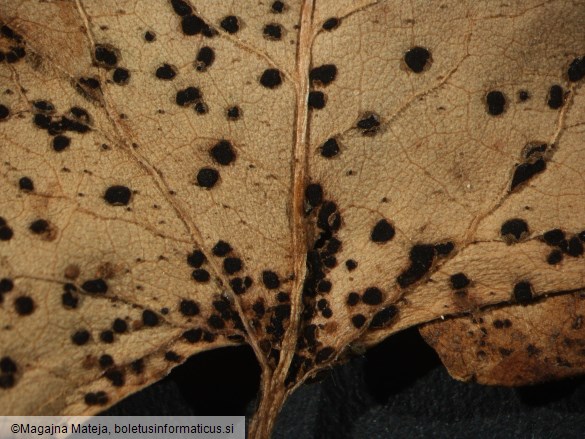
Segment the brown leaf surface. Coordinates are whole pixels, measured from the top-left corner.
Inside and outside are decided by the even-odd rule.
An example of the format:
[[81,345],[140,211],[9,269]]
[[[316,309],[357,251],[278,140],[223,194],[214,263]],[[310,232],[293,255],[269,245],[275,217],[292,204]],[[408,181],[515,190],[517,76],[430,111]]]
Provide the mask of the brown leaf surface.
[[[0,277],[2,284],[0,355],[6,362],[1,374],[0,409],[3,414],[92,414],[160,378],[190,354],[231,344],[250,343],[263,369],[262,398],[250,436],[267,437],[284,398],[309,376],[401,329],[450,316],[481,315],[487,323],[508,318],[513,327],[479,336],[466,316],[433,323],[422,329],[456,377],[508,384],[566,376],[565,361],[575,374],[584,371],[578,341],[567,343],[555,364],[557,341],[579,339],[562,316],[581,314],[578,292],[584,287],[585,192],[581,164],[585,158],[585,40],[582,33],[585,4],[579,1],[431,2],[310,0],[277,2],[147,1],[127,0],[1,1],[0,126]],[[530,344],[541,350],[537,359],[521,353]],[[540,331],[529,331],[544,316],[551,317]],[[490,345],[478,359],[476,344],[484,342]],[[498,348],[516,352],[503,359]],[[538,295],[538,304],[520,306]]]

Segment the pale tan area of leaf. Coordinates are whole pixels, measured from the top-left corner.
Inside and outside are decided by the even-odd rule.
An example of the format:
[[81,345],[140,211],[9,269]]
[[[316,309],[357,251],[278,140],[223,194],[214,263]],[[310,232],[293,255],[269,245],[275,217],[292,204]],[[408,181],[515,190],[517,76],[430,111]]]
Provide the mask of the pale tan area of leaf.
[[[468,336],[470,318],[458,317],[423,329],[455,376],[465,378],[475,373],[480,382],[512,384],[567,375],[554,361],[552,332],[569,332],[566,321],[552,318],[538,334],[528,331],[544,315],[581,312],[574,292],[585,287],[583,257],[566,256],[555,266],[545,262],[552,248],[541,240],[545,231],[561,227],[569,237],[585,229],[585,197],[581,164],[585,159],[583,81],[569,83],[566,69],[575,58],[585,55],[582,24],[585,20],[585,3],[562,1],[469,2],[288,0],[282,15],[271,12],[271,1],[186,2],[218,35],[183,35],[180,20],[168,1],[0,1],[0,20],[23,37],[27,55],[17,63],[0,63],[0,103],[10,109],[10,116],[0,123],[0,215],[14,231],[14,238],[0,242],[0,277],[15,282],[0,306],[0,356],[9,356],[17,362],[16,386],[0,390],[0,411],[18,414],[93,414],[165,375],[177,363],[164,358],[170,350],[183,360],[192,353],[245,341],[252,346],[263,369],[260,407],[250,431],[251,437],[267,437],[284,399],[318,369],[330,367],[357,348],[371,346],[396,331],[449,316],[485,314],[485,321],[506,318],[514,324],[505,331],[489,329],[490,347],[477,359],[478,335]],[[336,202],[341,225],[332,235],[342,243],[325,275],[332,291],[303,296],[303,284],[315,273],[304,263],[322,234],[316,223],[321,207],[309,211],[303,196],[307,183],[320,183],[326,200]],[[50,100],[58,117],[74,106],[84,107],[91,116],[89,133],[69,133],[71,146],[58,154],[51,147],[52,136],[33,124],[35,100]],[[431,268],[415,282],[401,288],[396,279],[407,269],[412,246],[449,243],[455,245],[451,254],[435,257]],[[548,144],[546,170],[510,192],[513,175],[527,143]],[[119,63],[131,75],[126,85],[115,84],[112,69],[94,64],[94,51],[99,44],[115,48]],[[244,268],[232,275],[212,250],[219,239],[228,242]],[[518,243],[509,243],[500,234],[502,224],[512,218],[525,219],[529,230]],[[124,372],[125,385],[114,387],[96,361],[106,352]],[[197,249],[205,253],[209,282],[195,282],[186,256]],[[428,49],[431,58],[421,73],[407,67],[403,55],[415,45]],[[208,113],[175,103],[177,91],[197,86]],[[105,190],[112,185],[125,185],[133,191],[128,206],[112,206],[104,201]],[[511,303],[515,283],[529,281],[539,302],[528,307]],[[229,140],[237,158],[227,166],[217,164],[208,152],[219,140]],[[349,292],[361,294],[371,286],[384,292],[381,304],[347,306]],[[310,83],[309,71],[324,64],[335,64],[337,76],[329,85]],[[390,221],[396,234],[388,243],[374,243],[369,235],[380,218]],[[98,337],[117,318],[127,319],[130,329],[108,345]],[[485,97],[490,90],[502,91],[506,99],[505,112],[496,116],[488,114]],[[195,176],[203,166],[218,169],[220,177],[214,188],[199,187]],[[65,283],[77,285],[80,302],[75,310],[63,308],[61,298]],[[566,343],[561,356],[571,363],[571,374],[583,371],[576,343]],[[521,354],[501,355],[500,347],[520,352],[520,338],[540,347],[538,361]],[[214,49],[215,60],[205,71],[196,71],[193,61],[205,45]],[[35,301],[33,314],[17,316],[13,301],[24,293]],[[558,83],[567,94],[559,110],[547,106],[549,88]],[[283,83],[272,89],[258,83],[265,69],[279,69]],[[464,294],[454,294],[449,276],[462,272],[472,281]],[[108,283],[105,295],[82,292],[84,281],[98,278]],[[218,300],[232,307],[224,328],[214,328],[209,319],[220,315]],[[320,148],[329,137],[337,139],[341,151],[333,158],[322,157]],[[374,113],[381,124],[373,133],[363,133],[356,123]],[[321,90],[327,103],[323,109],[307,109],[308,93]],[[262,35],[266,24],[281,24],[284,38],[276,42]],[[396,316],[373,330],[369,325],[384,308],[398,311]],[[201,312],[187,317],[178,309],[183,299],[195,300]],[[261,280],[266,269],[277,273],[281,286],[268,290]],[[239,31],[229,34],[219,24],[229,14],[238,17]],[[29,225],[40,217],[50,222],[48,233],[31,234]],[[165,63],[177,71],[173,80],[159,80],[154,72]],[[80,77],[99,79],[99,90],[79,92]],[[155,311],[161,321],[153,328],[143,326],[142,311]],[[82,347],[71,343],[71,335],[86,328],[92,336]],[[189,344],[182,333],[199,328],[209,337]],[[86,393],[106,392],[108,401],[87,406]],[[252,285],[239,295],[229,284],[249,276]],[[18,180],[25,175],[34,181],[34,192],[20,191]],[[229,121],[227,109],[237,104],[242,116]],[[337,28],[324,30],[322,24],[334,16],[340,21]],[[302,336],[313,327],[315,338],[307,347]],[[145,370],[136,374],[130,364],[141,358]],[[514,360],[514,378],[499,373]],[[359,314],[366,320],[358,329],[351,319]],[[531,97],[521,103],[517,94],[525,89]],[[290,294],[290,302],[276,300],[279,292]],[[349,272],[344,262],[355,260],[358,268]],[[144,41],[147,30],[156,35],[153,42]],[[14,44],[1,37],[2,51]]]

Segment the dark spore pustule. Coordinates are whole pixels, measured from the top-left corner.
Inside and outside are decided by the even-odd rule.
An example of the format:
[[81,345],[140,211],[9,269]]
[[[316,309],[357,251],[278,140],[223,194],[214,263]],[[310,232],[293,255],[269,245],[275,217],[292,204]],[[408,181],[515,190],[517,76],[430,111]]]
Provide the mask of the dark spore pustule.
[[424,277],[428,272],[432,266],[435,255],[435,250],[433,246],[424,244],[419,244],[412,247],[409,254],[410,266],[397,277],[397,282],[401,288],[405,288],[415,283]]
[[409,69],[415,73],[422,73],[429,64],[431,60],[431,55],[428,49],[418,46],[416,46],[408,50],[404,55],[404,60]]
[[526,236],[529,232],[528,225],[525,220],[518,218],[513,218],[503,223],[500,230],[500,233],[504,240],[510,243],[514,243],[518,242]]

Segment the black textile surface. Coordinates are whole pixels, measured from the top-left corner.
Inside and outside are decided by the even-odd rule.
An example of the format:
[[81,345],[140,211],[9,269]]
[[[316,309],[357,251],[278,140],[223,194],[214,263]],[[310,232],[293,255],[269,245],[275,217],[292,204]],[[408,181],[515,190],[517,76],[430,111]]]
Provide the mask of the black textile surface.
[[[422,340],[416,330],[408,330],[391,338],[362,356],[332,370],[325,379],[317,383],[305,385],[295,392],[283,408],[273,435],[273,439],[299,439],[456,438],[585,438],[585,379],[579,378],[514,389],[482,386],[472,383],[461,383],[450,378],[434,352]],[[249,415],[253,412],[259,380],[259,370],[250,348],[239,347],[206,352],[191,358],[161,381],[127,398],[103,413],[111,415]]]

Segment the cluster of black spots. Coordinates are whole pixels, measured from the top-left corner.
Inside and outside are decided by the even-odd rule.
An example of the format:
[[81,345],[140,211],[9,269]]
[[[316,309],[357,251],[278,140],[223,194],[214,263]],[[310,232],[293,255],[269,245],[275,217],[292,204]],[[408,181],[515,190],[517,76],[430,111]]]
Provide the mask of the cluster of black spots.
[[428,273],[432,266],[436,253],[435,249],[432,245],[422,244],[417,244],[411,248],[409,255],[410,263],[409,267],[400,274],[397,278],[397,282],[401,288],[405,288],[415,283],[424,277]]
[[154,312],[152,310],[146,309],[142,311],[142,320],[144,325],[150,327],[154,327],[158,325],[160,320],[158,315]]
[[198,269],[193,270],[192,274],[192,278],[197,282],[201,283],[205,283],[209,281],[210,279],[210,275],[208,271],[200,268]]
[[310,91],[308,97],[308,104],[309,108],[316,109],[321,109],[325,107],[326,103],[326,97],[324,93],[320,91]]
[[101,332],[99,336],[100,340],[104,343],[110,344],[114,342],[114,335],[113,331],[109,330],[105,330]]
[[558,248],[550,253],[547,258],[547,261],[551,266],[561,262],[563,258],[563,254],[573,257],[580,257],[584,252],[582,232],[567,239],[565,232],[560,229],[553,229],[544,233],[542,237],[543,241],[550,246]]
[[0,241],[6,241],[10,240],[13,236],[13,231],[4,218],[0,216]]
[[107,395],[104,391],[100,391],[96,392],[92,392],[85,394],[84,399],[85,403],[89,406],[100,405],[105,405],[108,403],[109,399]]
[[530,98],[530,94],[528,91],[524,90],[520,90],[518,93],[518,98],[520,102],[524,102],[526,101]]
[[274,13],[280,13],[284,12],[285,8],[285,4],[281,1],[277,0],[278,1],[274,1],[271,6],[271,11]]
[[515,284],[513,291],[513,299],[518,303],[525,305],[531,302],[533,298],[533,289],[531,284],[527,281],[522,281]]
[[122,387],[125,383],[125,376],[123,371],[118,368],[111,368],[104,373],[104,377],[108,380],[109,380],[112,385],[116,387]]
[[454,274],[450,276],[450,282],[452,289],[457,290],[461,290],[469,286],[470,284],[470,280],[464,273],[460,272]]
[[581,80],[585,77],[585,56],[580,58],[575,58],[568,67],[567,74],[569,81],[574,82]]
[[205,46],[199,50],[195,60],[195,69],[200,72],[206,71],[213,63],[215,59],[215,52],[211,47]]
[[229,141],[222,139],[211,148],[209,152],[213,160],[220,165],[225,166],[229,165],[234,162],[236,158],[236,154],[232,145]]
[[335,17],[331,17],[331,18],[326,19],[322,25],[322,28],[327,31],[331,31],[338,27],[340,24],[340,19],[339,19]]
[[393,239],[395,234],[395,230],[393,226],[385,219],[380,219],[374,226],[371,231],[370,238],[373,242],[381,244],[388,242]]
[[285,332],[284,323],[290,318],[291,308],[291,304],[279,304],[274,307],[271,314],[270,321],[266,328],[266,332],[271,335],[273,340],[274,344],[280,343]]
[[50,228],[49,222],[43,219],[38,219],[30,223],[29,228],[30,232],[38,235],[43,234],[48,232]]
[[19,188],[21,190],[25,192],[30,192],[34,191],[34,185],[32,180],[28,177],[21,177],[18,182]]
[[284,383],[288,387],[292,386],[296,382],[297,378],[301,372],[310,369],[312,365],[312,361],[304,356],[295,353],[292,358],[290,366]]
[[326,361],[333,355],[335,351],[332,347],[326,347],[318,351],[315,357],[315,363],[318,364],[324,363]]
[[194,268],[200,268],[206,260],[206,256],[204,254],[201,250],[194,250],[194,251],[188,254],[187,257],[187,261],[188,265]]
[[525,220],[518,218],[514,218],[504,222],[500,229],[500,233],[503,239],[509,244],[511,244],[519,242],[528,236],[529,232],[528,225]]
[[0,104],[0,121],[3,121],[7,119],[10,114],[10,112],[9,108],[2,104]]
[[379,288],[375,287],[370,287],[365,290],[362,296],[362,300],[365,304],[373,306],[378,305],[383,302],[384,296],[382,292]]
[[106,282],[101,278],[96,278],[98,279],[93,279],[85,281],[81,286],[82,290],[88,293],[93,294],[105,294],[108,290],[108,286]]
[[112,75],[112,79],[115,84],[120,85],[125,85],[129,83],[130,77],[131,75],[129,70],[125,68],[121,67],[117,67],[114,71]]
[[259,81],[261,85],[267,88],[272,89],[276,88],[282,84],[283,80],[281,72],[277,69],[273,68],[269,68],[264,71],[260,77]]
[[66,309],[77,309],[79,302],[79,298],[77,292],[77,287],[72,284],[68,283],[64,285],[62,294],[61,299],[62,306]]
[[113,206],[125,206],[129,204],[132,196],[132,192],[128,187],[121,185],[114,185],[107,188],[103,196],[104,200],[109,204]]
[[326,86],[335,80],[337,73],[337,67],[333,64],[325,64],[317,67],[312,68],[309,74],[309,78],[311,82],[321,85]]
[[407,51],[404,55],[404,61],[408,68],[415,73],[421,73],[425,70],[428,70],[429,66],[432,61],[431,54],[428,49],[419,46],[415,46]]
[[492,322],[494,328],[499,329],[506,329],[511,327],[512,326],[512,322],[508,319],[500,320],[501,319],[497,319]]
[[548,95],[547,105],[552,109],[558,109],[562,107],[564,103],[565,97],[565,92],[561,86],[557,84],[551,86],[549,90]]
[[206,37],[210,38],[216,35],[217,33],[214,29],[207,24],[199,17],[193,14],[193,11],[190,5],[183,0],[171,0],[171,5],[175,14],[181,17],[181,29],[184,34],[190,36],[201,34]]
[[118,63],[119,55],[116,49],[109,45],[103,45],[99,44],[95,46],[94,55],[94,59],[96,63],[100,66],[107,68],[114,68]]
[[156,40],[156,35],[154,32],[150,31],[146,31],[143,36],[145,41],[150,43]]
[[158,79],[165,80],[171,80],[175,77],[177,73],[175,67],[172,66],[166,63],[164,63],[156,69],[155,74],[155,75]]
[[226,111],[226,115],[227,119],[231,121],[235,121],[240,119],[242,115],[242,111],[239,106],[231,106],[233,107],[229,107]]
[[234,34],[238,32],[240,29],[241,24],[239,19],[235,16],[225,16],[220,23],[220,27],[230,34]]
[[24,46],[24,42],[22,36],[18,34],[12,29],[6,25],[2,25],[0,28],[0,35],[5,38],[14,41],[16,45],[10,46],[8,52],[0,51],[0,62],[5,61],[10,64],[17,62],[25,57],[26,53]]
[[194,103],[199,100],[202,96],[200,90],[196,87],[190,86],[183,89],[177,91],[175,99],[176,105],[184,107]]
[[505,112],[507,105],[506,98],[502,91],[494,90],[487,93],[485,97],[485,100],[488,114],[495,116],[501,115]]
[[317,303],[317,309],[319,310],[321,314],[324,318],[328,318],[332,317],[333,313],[329,306],[329,302],[325,299],[320,299]]
[[372,318],[370,322],[369,329],[375,330],[384,328],[390,325],[395,320],[398,315],[398,309],[395,305],[391,305],[377,312]]
[[325,201],[322,205],[318,213],[317,220],[317,226],[325,232],[335,232],[340,229],[341,223],[341,216],[339,212],[336,204],[332,201]]
[[181,314],[187,317],[195,316],[195,315],[199,314],[200,310],[199,306],[195,301],[187,299],[183,299],[180,301],[179,308]]
[[90,339],[90,334],[87,330],[83,329],[81,329],[74,332],[71,336],[71,341],[76,345],[81,346],[86,344]]
[[222,240],[219,240],[214,246],[212,249],[212,253],[216,256],[220,257],[224,257],[232,251],[232,248],[230,244]]
[[330,138],[324,142],[320,147],[320,153],[322,157],[328,158],[332,158],[339,154],[340,150],[339,144],[335,138]]
[[117,318],[113,321],[112,325],[112,329],[115,333],[120,334],[124,333],[128,330],[128,326],[127,322],[123,319],[119,318]]
[[14,308],[17,314],[21,316],[26,316],[30,315],[34,312],[35,308],[35,304],[32,298],[25,295],[17,297],[14,301]]
[[253,282],[252,277],[246,276],[242,278],[238,277],[231,278],[229,282],[231,288],[236,295],[242,295],[252,286]]
[[360,118],[356,124],[357,128],[361,130],[363,135],[373,135],[377,133],[379,129],[381,124],[380,119],[378,115],[374,113],[366,113]]
[[4,294],[5,294],[12,291],[14,287],[14,284],[12,280],[8,278],[3,278],[1,279],[0,280],[0,303],[1,305],[4,301]]
[[197,185],[203,188],[210,189],[215,186],[219,179],[219,173],[216,169],[207,167],[202,167],[197,173],[196,177]]
[[280,280],[278,276],[278,274],[273,271],[270,270],[266,270],[262,272],[262,281],[264,285],[267,289],[274,290],[279,288],[280,286]]
[[280,40],[282,37],[282,26],[276,23],[271,23],[266,25],[265,25],[263,29],[263,34],[266,39],[276,41]]

